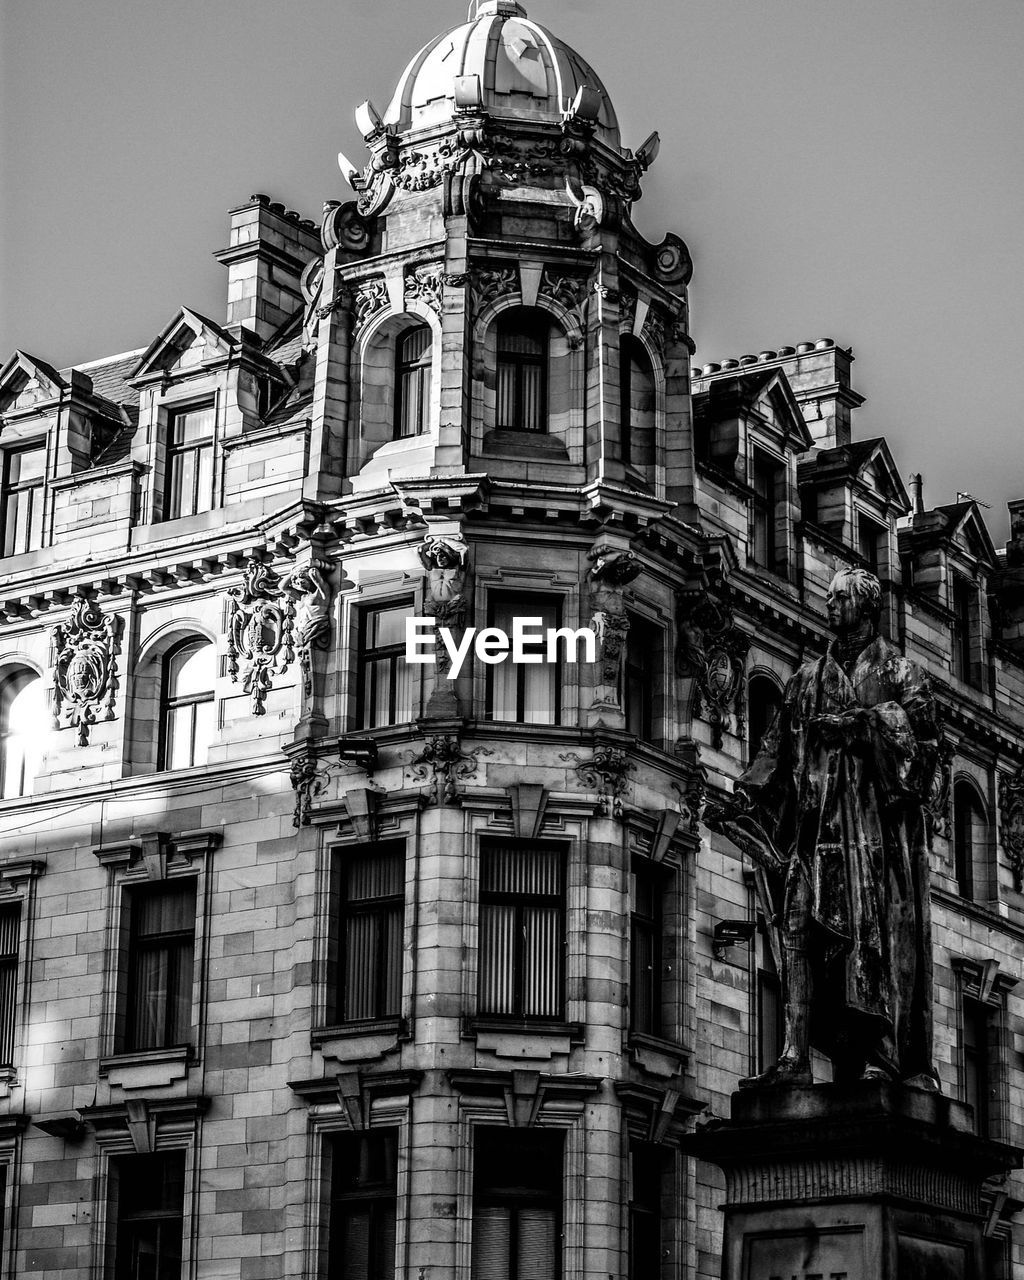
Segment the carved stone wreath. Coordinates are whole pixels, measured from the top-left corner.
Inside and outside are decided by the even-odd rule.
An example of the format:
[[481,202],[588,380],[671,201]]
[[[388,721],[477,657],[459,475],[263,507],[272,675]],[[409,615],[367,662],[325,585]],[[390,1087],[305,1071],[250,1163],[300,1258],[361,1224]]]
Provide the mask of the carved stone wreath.
[[80,597],[75,603],[69,620],[56,626],[53,632],[54,711],[56,728],[74,726],[78,728],[78,746],[88,744],[90,726],[100,720],[113,720],[117,682],[116,657],[119,652],[123,620],[118,614],[104,615],[95,602]]
[[695,680],[693,714],[706,719],[711,726],[713,746],[721,749],[725,726],[731,711],[735,712],[738,722],[742,719],[744,665],[750,642],[749,637],[735,626],[733,614],[727,606],[702,591],[679,593],[676,614],[677,629],[676,660],[677,675]]
[[228,591],[231,602],[228,629],[228,668],[232,681],[241,682],[250,699],[253,715],[265,715],[265,699],[272,686],[273,673],[284,671],[294,658],[293,638],[295,606],[281,579],[268,565],[254,557],[248,560],[243,571],[243,584]]

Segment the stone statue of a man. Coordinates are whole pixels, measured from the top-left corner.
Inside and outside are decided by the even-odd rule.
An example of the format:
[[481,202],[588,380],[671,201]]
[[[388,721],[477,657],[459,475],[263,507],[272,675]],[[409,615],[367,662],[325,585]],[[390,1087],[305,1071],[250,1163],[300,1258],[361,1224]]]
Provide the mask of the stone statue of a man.
[[789,681],[781,710],[730,801],[706,819],[757,860],[773,893],[781,945],[785,1041],[780,1060],[746,1086],[811,1083],[809,1048],[813,1045],[832,1059],[836,1079],[885,1078],[936,1089],[931,1047],[931,954],[928,891],[928,851],[924,807],[937,757],[937,732],[932,698],[925,675],[879,632],[881,589],[877,577],[857,568],[838,572],[831,583],[826,607],[834,637],[824,657],[805,663]]

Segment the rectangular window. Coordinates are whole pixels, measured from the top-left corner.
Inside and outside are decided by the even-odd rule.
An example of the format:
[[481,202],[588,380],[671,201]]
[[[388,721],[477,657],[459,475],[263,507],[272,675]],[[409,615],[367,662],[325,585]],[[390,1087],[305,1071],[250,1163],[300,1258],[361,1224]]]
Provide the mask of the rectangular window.
[[401,1005],[404,903],[404,846],[387,844],[371,851],[337,851],[333,865],[337,889],[335,901],[339,904],[337,958],[338,977],[335,1019],[340,1022],[398,1018]]
[[17,1022],[17,987],[20,923],[20,907],[10,906],[0,909],[0,1067],[14,1065],[15,1034]]
[[121,1156],[112,1161],[112,1189],[114,1206],[115,1280],[180,1280],[183,1250],[185,1154],[177,1152]]
[[858,517],[858,550],[871,573],[880,576],[884,568],[886,533],[885,528],[873,519],[861,513]]
[[751,554],[755,564],[778,573],[785,573],[785,542],[779,527],[780,509],[784,510],[784,466],[756,449],[753,455],[753,490]]
[[561,1240],[563,1135],[557,1131],[478,1127],[475,1132],[471,1280],[558,1280],[561,1270]]
[[973,683],[974,665],[972,659],[972,644],[977,591],[967,578],[955,573],[952,578],[951,595],[951,606],[954,616],[952,643],[953,675],[966,682]]
[[766,1071],[778,1061],[783,1049],[784,1027],[781,981],[763,921],[759,923],[756,944],[757,965],[756,994],[757,1072]]
[[976,1132],[980,1135],[988,1135],[990,1127],[990,1112],[991,1070],[990,1051],[991,1019],[989,1007],[975,999],[965,996],[963,1000],[963,1020],[962,1035],[963,1043],[964,1099],[974,1110]]
[[662,1190],[666,1161],[663,1149],[653,1144],[635,1142],[630,1144],[629,1233],[629,1280],[656,1280],[661,1274],[663,1221],[662,1204]]
[[3,556],[10,556],[38,549],[42,546],[42,527],[45,462],[45,443],[39,443],[20,448],[3,449],[2,508]]
[[557,1019],[563,1015],[565,926],[564,919],[564,850],[540,846],[533,847],[504,844],[484,844],[481,853],[479,1002],[480,1014],[517,1018]]
[[329,1229],[328,1274],[332,1280],[392,1280],[395,1275],[397,1176],[397,1131],[386,1129],[359,1133],[339,1135],[330,1139],[331,1181],[331,1199]]
[[664,881],[657,867],[636,861],[631,872],[630,962],[630,1028],[634,1032],[656,1036],[663,1034],[661,982],[662,956],[662,908],[661,903]]
[[[531,724],[558,724],[560,720],[560,693],[562,681],[562,661],[547,662],[544,644],[526,651],[543,659],[534,663],[512,663],[510,655],[498,664],[488,665],[487,674],[489,719]],[[515,619],[533,619],[529,627],[530,635],[560,626],[560,600],[551,596],[497,596],[490,600],[489,625],[498,628],[511,638]]]
[[213,442],[215,413],[213,404],[174,412],[169,418],[164,518],[170,520],[211,510],[213,503]]
[[655,696],[660,684],[659,677],[661,669],[663,632],[660,628],[632,614],[627,639],[623,678],[624,708],[627,730],[648,743],[654,740],[654,712]]
[[363,610],[361,615],[360,642],[358,665],[358,721],[362,729],[408,723],[413,717],[410,665],[405,661],[405,621],[412,613],[412,600],[406,600]]
[[132,887],[129,891],[129,931],[126,1052],[134,1052],[175,1047],[191,1044],[193,1022],[192,1007],[196,898],[194,880],[190,879],[165,885]]

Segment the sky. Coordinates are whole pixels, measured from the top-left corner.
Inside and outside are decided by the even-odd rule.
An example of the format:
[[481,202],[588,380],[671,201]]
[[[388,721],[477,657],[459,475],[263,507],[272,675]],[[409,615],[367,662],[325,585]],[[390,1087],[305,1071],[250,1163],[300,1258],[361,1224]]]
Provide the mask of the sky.
[[[983,500],[997,545],[1007,539],[1006,501],[1024,495],[1024,460],[1017,451],[1020,347],[1024,333],[1024,76],[1024,2],[1012,0],[526,0],[530,16],[577,48],[601,76],[618,112],[625,144],[635,147],[656,127],[663,144],[633,218],[652,241],[671,229],[687,241],[696,265],[690,299],[697,364],[827,336],[855,350],[854,387],[869,398],[853,419],[857,437],[887,436],[902,474],[923,472],[928,505],[953,501],[960,490]],[[334,157],[364,155],[352,110],[368,96],[383,111],[404,65],[427,39],[465,19],[466,0],[177,0],[171,5],[122,0],[0,0],[0,364],[17,347],[60,367],[148,345],[182,304],[224,320],[226,272],[210,255],[227,244],[227,210],[260,191],[317,220],[324,200],[350,198]]]

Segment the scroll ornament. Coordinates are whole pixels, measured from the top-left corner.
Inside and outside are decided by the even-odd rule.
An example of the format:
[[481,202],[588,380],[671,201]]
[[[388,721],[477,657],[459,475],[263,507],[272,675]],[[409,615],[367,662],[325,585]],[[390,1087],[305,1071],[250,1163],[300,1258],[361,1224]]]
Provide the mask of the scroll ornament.
[[272,686],[274,672],[283,672],[294,659],[294,601],[284,588],[280,577],[258,558],[252,557],[245,564],[242,586],[229,589],[231,609],[228,627],[228,668],[232,681],[241,683],[251,698],[251,710],[254,715],[265,715],[265,699]]
[[94,601],[77,598],[69,620],[56,626],[53,632],[54,707],[56,728],[74,726],[78,728],[78,746],[88,745],[90,726],[101,720],[113,720],[117,682],[116,657],[119,652],[123,620],[118,614],[104,615]]
[[706,719],[711,726],[713,746],[722,747],[724,730],[730,714],[734,709],[739,721],[741,715],[744,666],[750,643],[749,637],[736,627],[732,612],[726,605],[701,591],[680,593],[677,602],[676,672],[678,676],[695,680],[693,714]]

